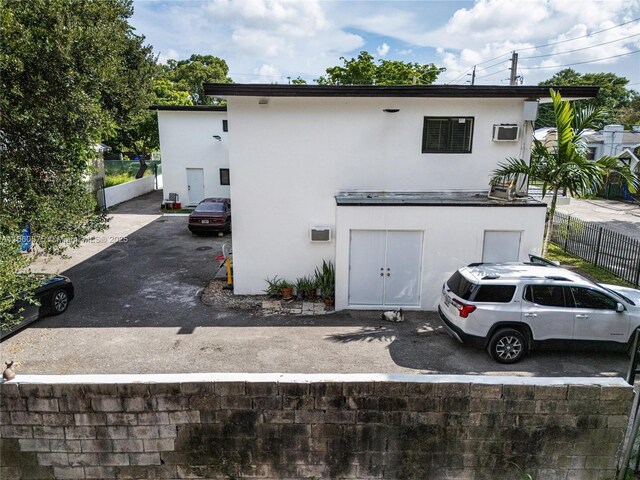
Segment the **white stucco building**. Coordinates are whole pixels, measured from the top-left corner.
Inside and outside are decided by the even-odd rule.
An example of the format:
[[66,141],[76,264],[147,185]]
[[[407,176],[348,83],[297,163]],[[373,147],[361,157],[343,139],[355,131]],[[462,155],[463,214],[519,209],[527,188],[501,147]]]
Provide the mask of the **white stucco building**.
[[[311,274],[324,259],[334,262],[336,270],[336,308],[378,308],[435,309],[442,283],[456,269],[471,262],[526,260],[529,253],[540,253],[546,208],[544,204],[524,196],[510,202],[487,198],[491,173],[506,157],[529,158],[535,101],[548,99],[548,87],[424,86],[336,86],[205,84],[205,94],[226,100],[230,130],[217,145],[211,137],[219,120],[199,120],[209,113],[171,112],[174,127],[161,119],[161,137],[163,164],[169,151],[184,153],[198,143],[199,160],[204,160],[206,148],[227,148],[232,180],[230,190],[233,206],[234,293],[259,295],[266,287],[265,278],[277,276],[291,280]],[[594,97],[598,87],[559,87],[564,98]],[[312,241],[311,231],[330,233],[328,241]],[[167,147],[166,135],[172,135],[172,147]],[[164,168],[165,185],[171,173]]]
[[170,193],[177,193],[181,204],[187,206],[195,206],[203,199],[209,197],[229,197],[229,182],[230,184],[227,133],[228,128],[226,106],[154,106],[153,109],[157,111],[158,119],[162,165],[164,198],[167,199]]

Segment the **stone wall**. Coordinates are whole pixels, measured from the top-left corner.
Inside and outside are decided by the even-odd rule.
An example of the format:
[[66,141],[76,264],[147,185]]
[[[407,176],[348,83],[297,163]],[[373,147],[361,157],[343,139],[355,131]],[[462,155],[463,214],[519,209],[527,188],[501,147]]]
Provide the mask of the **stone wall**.
[[512,479],[528,473],[536,480],[613,478],[634,391],[620,379],[537,379],[506,377],[453,377],[410,375],[276,375],[220,374],[216,375],[57,377],[21,377],[1,385],[1,479],[95,478],[220,478],[307,479],[311,478],[470,479]]

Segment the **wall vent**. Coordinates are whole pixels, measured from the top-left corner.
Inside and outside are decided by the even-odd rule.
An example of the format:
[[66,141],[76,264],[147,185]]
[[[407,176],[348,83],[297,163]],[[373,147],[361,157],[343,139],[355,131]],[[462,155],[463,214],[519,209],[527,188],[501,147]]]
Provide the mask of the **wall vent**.
[[519,133],[520,127],[514,124],[502,124],[498,125],[493,125],[493,141],[517,141],[519,137]]
[[310,228],[310,242],[331,242],[331,228],[327,226],[314,226]]

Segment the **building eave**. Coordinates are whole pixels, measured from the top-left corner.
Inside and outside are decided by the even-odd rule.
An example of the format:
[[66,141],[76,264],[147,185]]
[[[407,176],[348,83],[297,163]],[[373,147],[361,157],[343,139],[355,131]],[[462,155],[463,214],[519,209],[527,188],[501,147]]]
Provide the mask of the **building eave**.
[[153,105],[147,108],[153,111],[177,111],[200,112],[227,112],[227,106],[201,105],[191,105],[187,106],[183,105]]
[[204,94],[218,98],[241,97],[373,97],[387,98],[391,97],[422,98],[517,98],[546,99],[550,98],[549,89],[553,88],[557,91],[566,99],[594,98],[600,89],[596,86],[559,86],[555,87],[527,86],[478,86],[456,85],[408,85],[388,86],[366,85],[343,85],[337,86],[315,85],[261,84],[230,84],[204,83]]

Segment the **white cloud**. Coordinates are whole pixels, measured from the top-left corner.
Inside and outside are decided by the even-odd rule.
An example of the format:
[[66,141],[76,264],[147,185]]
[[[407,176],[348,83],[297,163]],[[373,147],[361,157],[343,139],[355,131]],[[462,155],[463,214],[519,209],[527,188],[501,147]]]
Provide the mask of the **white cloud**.
[[255,83],[279,83],[282,79],[282,75],[279,69],[273,65],[263,64],[257,71],[257,75],[259,75],[260,79],[253,82]]
[[378,56],[382,57],[386,56],[390,49],[390,46],[386,43],[384,43],[378,47],[376,49]]
[[[407,55],[414,61],[447,67],[447,71],[439,77],[439,82],[464,82],[473,66],[477,64],[477,83],[502,83],[509,75],[510,51],[517,50],[520,56],[519,73],[525,75],[525,83],[533,84],[554,74],[554,68],[535,68],[589,61],[640,49],[640,37],[596,46],[622,37],[640,33],[640,21],[583,38],[542,48],[530,47],[573,39],[640,17],[640,0],[582,0],[578,3],[564,0],[478,0],[456,10],[447,2],[402,2],[294,0],[215,0],[149,1],[135,0],[134,26],[154,45],[161,61],[171,58],[185,58],[193,53],[212,54],[227,60],[232,78],[237,82],[262,81],[286,82],[286,76],[316,79],[327,67],[340,64],[339,56],[352,57],[362,48],[377,52],[379,57],[405,59]],[[607,65],[607,71],[614,71],[614,67],[624,65],[632,81],[639,82],[636,55],[586,65],[575,69],[597,69]]]
[[158,57],[158,63],[162,64],[166,64],[169,59],[179,60],[180,56],[178,51],[170,48],[170,49],[166,50],[166,52],[159,52]]

